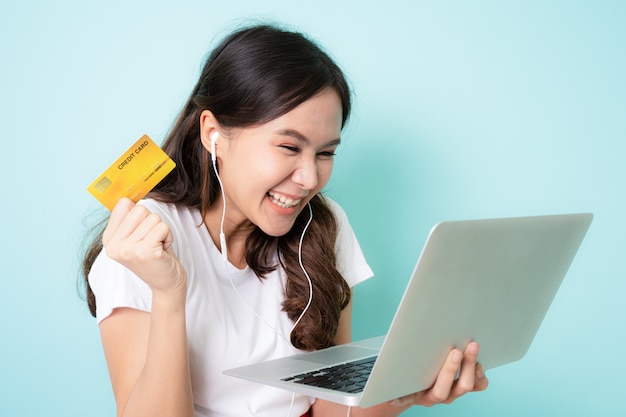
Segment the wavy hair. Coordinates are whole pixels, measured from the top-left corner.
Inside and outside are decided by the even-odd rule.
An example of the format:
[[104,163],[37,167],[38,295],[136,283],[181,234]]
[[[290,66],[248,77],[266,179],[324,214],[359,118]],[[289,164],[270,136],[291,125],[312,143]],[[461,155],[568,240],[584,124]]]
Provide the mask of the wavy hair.
[[[200,114],[209,109],[224,128],[240,128],[266,123],[285,114],[326,88],[333,88],[340,97],[342,105],[342,127],[350,114],[351,100],[349,86],[342,72],[329,55],[303,34],[268,25],[257,25],[238,30],[229,35],[214,49],[205,62],[198,81],[163,145],[163,149],[178,165],[148,196],[159,201],[198,209],[204,215],[216,200],[220,191],[209,153],[202,144],[200,138]],[[313,283],[313,297],[311,305],[291,335],[291,342],[297,349],[314,350],[333,345],[341,312],[350,302],[351,290],[336,267],[335,244],[337,233],[337,221],[323,196],[318,194],[310,202],[314,215],[305,237],[307,250],[302,253],[303,263]],[[309,299],[309,284],[299,265],[298,250],[300,236],[308,218],[308,210],[303,210],[288,233],[279,237],[268,236],[257,226],[246,239],[246,262],[260,279],[281,266],[287,275],[286,296],[282,308],[291,320],[296,320],[304,309]],[[81,269],[86,283],[86,297],[91,313],[95,316],[96,300],[87,280],[91,266],[102,249],[101,232],[86,251]]]

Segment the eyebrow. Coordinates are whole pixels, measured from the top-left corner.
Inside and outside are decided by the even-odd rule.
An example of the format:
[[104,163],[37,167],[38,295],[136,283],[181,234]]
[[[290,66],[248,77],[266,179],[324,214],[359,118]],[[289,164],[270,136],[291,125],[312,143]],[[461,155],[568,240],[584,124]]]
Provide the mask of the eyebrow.
[[[292,137],[301,142],[308,144],[310,144],[310,139],[301,133],[296,130],[292,129],[284,129],[277,132],[279,135]],[[339,145],[341,141],[340,137],[330,141],[322,146],[330,146]]]

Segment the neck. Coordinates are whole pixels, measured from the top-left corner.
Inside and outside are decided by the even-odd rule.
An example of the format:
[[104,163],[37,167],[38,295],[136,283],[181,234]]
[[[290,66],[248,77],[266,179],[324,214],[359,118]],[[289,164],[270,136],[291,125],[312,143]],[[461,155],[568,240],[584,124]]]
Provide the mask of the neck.
[[[246,266],[245,253],[245,243],[247,238],[255,226],[246,219],[235,223],[233,219],[226,216],[224,222],[223,229],[226,239],[228,260],[232,264],[240,269]],[[217,248],[223,253],[224,249],[221,246],[220,235],[223,205],[220,199],[209,208],[204,217],[204,222],[208,232]]]

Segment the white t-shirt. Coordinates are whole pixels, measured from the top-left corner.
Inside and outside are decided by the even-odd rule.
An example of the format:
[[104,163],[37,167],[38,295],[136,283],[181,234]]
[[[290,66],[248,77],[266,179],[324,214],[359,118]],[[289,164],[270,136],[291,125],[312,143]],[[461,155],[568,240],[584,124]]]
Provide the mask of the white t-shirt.
[[[199,210],[178,207],[148,199],[140,202],[170,225],[174,238],[173,249],[186,269],[188,276],[186,316],[191,375],[196,417],[256,416],[287,417],[293,393],[223,375],[222,370],[260,361],[281,357],[300,352],[289,343],[289,334],[293,323],[281,309],[286,278],[283,269],[278,269],[261,281],[247,266],[243,271],[224,261],[204,225]],[[103,250],[96,260],[89,275],[89,282],[97,301],[97,318],[98,324],[111,314],[115,308],[128,307],[149,312],[151,308],[151,290],[145,283],[125,267],[109,258]],[[336,247],[338,269],[351,287],[374,275],[365,259],[344,211],[332,200],[327,199],[339,225]],[[297,394],[290,415],[298,417],[308,410],[315,399]]]

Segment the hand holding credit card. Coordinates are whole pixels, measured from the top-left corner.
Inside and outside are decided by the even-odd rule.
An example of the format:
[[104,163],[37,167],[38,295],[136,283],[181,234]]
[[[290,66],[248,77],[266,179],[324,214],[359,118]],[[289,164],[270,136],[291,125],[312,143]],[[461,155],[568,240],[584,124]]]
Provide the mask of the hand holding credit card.
[[106,207],[111,211],[121,197],[127,197],[136,203],[149,192],[170,172],[177,166],[164,151],[145,134],[95,180],[88,186],[87,190]]

